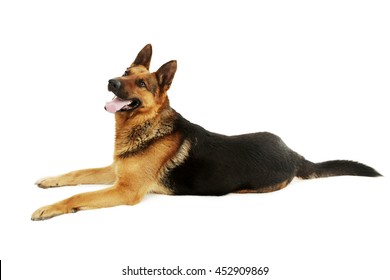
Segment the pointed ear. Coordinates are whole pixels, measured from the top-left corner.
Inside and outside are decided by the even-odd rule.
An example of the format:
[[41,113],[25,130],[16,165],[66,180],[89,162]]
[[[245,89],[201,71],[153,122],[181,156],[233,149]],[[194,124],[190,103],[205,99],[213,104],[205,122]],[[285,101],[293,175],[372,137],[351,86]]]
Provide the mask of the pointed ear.
[[132,64],[130,65],[133,66],[141,65],[145,67],[149,70],[150,63],[152,55],[152,48],[151,44],[147,44],[138,54],[136,58]]
[[177,69],[177,60],[173,60],[166,63],[159,68],[156,73],[157,80],[160,87],[163,91],[167,91],[169,89],[174,77],[175,73]]

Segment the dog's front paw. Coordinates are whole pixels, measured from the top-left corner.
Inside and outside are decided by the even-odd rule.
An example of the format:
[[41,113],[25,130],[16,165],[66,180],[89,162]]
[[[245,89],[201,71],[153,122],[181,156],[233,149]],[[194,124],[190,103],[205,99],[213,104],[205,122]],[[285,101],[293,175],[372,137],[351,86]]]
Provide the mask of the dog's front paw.
[[57,205],[53,204],[55,205],[50,205],[42,207],[38,209],[32,214],[31,219],[33,221],[35,221],[46,220],[54,217],[57,216],[68,213],[69,212],[65,210],[67,209],[63,209]]
[[48,188],[59,187],[63,185],[60,182],[59,177],[45,177],[40,179],[35,182],[36,185],[41,188]]

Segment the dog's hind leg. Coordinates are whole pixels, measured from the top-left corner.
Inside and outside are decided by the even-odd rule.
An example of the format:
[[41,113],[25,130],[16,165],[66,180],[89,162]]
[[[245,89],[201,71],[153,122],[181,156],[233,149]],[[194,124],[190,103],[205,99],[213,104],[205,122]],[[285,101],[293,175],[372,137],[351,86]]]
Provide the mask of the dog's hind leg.
[[292,178],[287,180],[286,180],[280,183],[270,186],[258,189],[258,192],[261,193],[265,193],[272,192],[280,190],[284,188],[291,182]]
[[280,183],[273,185],[256,189],[244,189],[236,191],[236,193],[265,193],[272,192],[280,190],[284,188],[291,182],[292,178],[290,179],[288,179]]
[[48,188],[66,186],[71,186],[83,184],[114,184],[116,177],[113,165],[101,168],[95,168],[79,170],[71,172],[58,176],[42,178],[36,182],[36,185],[41,188]]

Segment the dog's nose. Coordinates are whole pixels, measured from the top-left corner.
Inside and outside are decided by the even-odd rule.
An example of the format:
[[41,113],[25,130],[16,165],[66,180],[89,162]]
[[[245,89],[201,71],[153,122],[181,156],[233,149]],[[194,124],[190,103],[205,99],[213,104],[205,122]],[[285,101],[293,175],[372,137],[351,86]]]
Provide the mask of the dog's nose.
[[110,79],[108,83],[108,88],[109,90],[114,92],[118,91],[121,86],[121,85],[120,81],[119,81],[115,79]]

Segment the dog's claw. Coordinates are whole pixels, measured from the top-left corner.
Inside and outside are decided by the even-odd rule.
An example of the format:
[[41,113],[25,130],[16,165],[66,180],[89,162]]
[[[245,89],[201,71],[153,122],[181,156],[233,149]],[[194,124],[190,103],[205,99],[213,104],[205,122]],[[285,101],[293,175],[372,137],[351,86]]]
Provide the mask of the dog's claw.
[[60,185],[58,181],[57,177],[45,177],[36,181],[35,183],[38,187],[46,189],[46,188],[59,187]]

